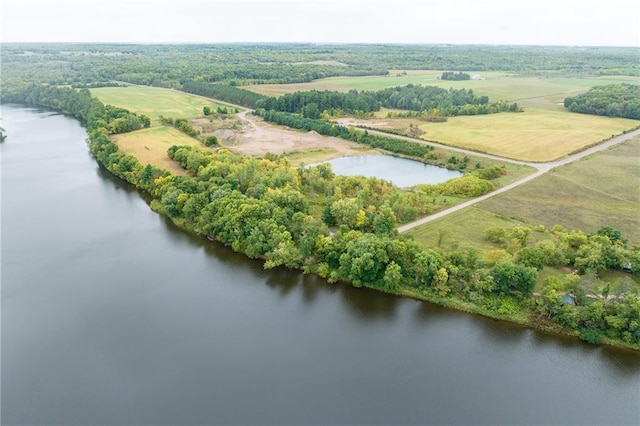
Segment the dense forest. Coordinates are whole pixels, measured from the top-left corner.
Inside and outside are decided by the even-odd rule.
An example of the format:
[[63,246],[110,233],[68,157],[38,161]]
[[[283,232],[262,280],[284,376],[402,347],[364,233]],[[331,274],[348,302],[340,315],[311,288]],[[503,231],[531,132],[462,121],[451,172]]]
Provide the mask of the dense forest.
[[594,87],[587,92],[573,97],[567,97],[564,101],[564,106],[573,112],[606,116],[628,118],[640,120],[640,86],[628,84],[622,84],[618,85],[610,85]]
[[580,75],[638,75],[637,50],[633,48],[595,47],[481,46],[427,45],[339,45],[293,44],[153,45],[111,44],[28,44],[4,43],[0,46],[2,58],[3,84],[15,86],[25,81],[36,81],[62,85],[109,84],[114,81],[174,88],[180,88],[187,82],[221,82],[231,85],[304,82],[326,77],[337,76],[386,75],[391,70],[437,69],[455,71],[470,71],[500,70],[526,74],[534,72]]

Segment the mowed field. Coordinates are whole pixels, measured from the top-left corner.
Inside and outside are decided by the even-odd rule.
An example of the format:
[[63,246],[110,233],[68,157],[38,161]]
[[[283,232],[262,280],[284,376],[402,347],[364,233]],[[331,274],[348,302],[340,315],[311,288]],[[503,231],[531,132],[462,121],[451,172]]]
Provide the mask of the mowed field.
[[511,227],[517,225],[535,226],[541,224],[548,228],[557,224],[569,229],[579,229],[589,234],[606,225],[620,229],[630,244],[640,244],[640,138],[636,138],[605,151],[585,158],[575,163],[556,169],[529,183],[433,222],[428,223],[408,232],[426,246],[441,246],[445,248],[463,248],[467,247],[488,248],[493,247],[484,237],[484,229],[493,226]]
[[225,106],[200,97],[182,92],[161,88],[141,86],[128,86],[126,87],[110,87],[91,89],[91,93],[104,103],[127,109],[133,112],[145,114],[151,119],[152,124],[157,124],[160,116],[175,118],[191,118],[203,115],[203,107],[208,106],[216,108]]
[[[640,125],[640,121],[627,119],[605,117],[535,108],[526,108],[523,113],[505,113],[458,117],[450,117],[446,123],[433,123],[415,122],[424,133],[419,137],[426,140],[436,141],[444,144],[525,161],[543,162],[551,161],[581,150]],[[392,127],[393,120],[389,120]]]
[[167,170],[175,174],[185,174],[184,170],[176,163],[168,157],[167,150],[173,145],[181,145],[198,146],[202,147],[201,143],[195,139],[188,136],[172,127],[160,126],[112,136],[111,138],[118,146],[123,151],[127,154],[135,156],[143,165],[148,163]]

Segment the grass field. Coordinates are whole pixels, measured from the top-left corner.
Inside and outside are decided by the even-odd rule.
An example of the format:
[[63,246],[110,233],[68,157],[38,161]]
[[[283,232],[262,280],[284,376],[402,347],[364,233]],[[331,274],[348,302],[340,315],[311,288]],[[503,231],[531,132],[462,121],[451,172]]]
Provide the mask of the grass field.
[[134,156],[143,164],[151,164],[170,171],[175,174],[185,174],[183,169],[176,163],[167,156],[167,149],[173,145],[203,146],[198,141],[188,136],[172,127],[160,126],[112,136],[112,140],[116,143],[121,150],[130,155]]
[[177,91],[161,88],[141,86],[128,86],[126,87],[110,87],[91,89],[92,94],[104,103],[128,109],[133,112],[145,114],[151,119],[153,124],[157,123],[160,116],[176,118],[191,118],[203,115],[203,107],[208,106],[216,108],[225,106],[203,98]]
[[[426,140],[435,141],[449,145],[521,160],[543,162],[560,158],[609,138],[613,135],[638,126],[640,121],[625,119],[595,116],[561,111],[552,111],[545,109],[526,108],[524,113],[509,113],[456,117],[450,117],[446,123],[427,123],[415,120],[415,124],[424,132],[420,137]],[[393,127],[393,120],[388,120]],[[407,123],[400,123],[402,127]]]
[[[477,72],[483,79],[461,81],[439,80],[442,72],[433,70],[423,71],[407,71],[407,75],[402,75],[403,70],[391,70],[389,76],[337,77],[316,80],[308,83],[252,85],[244,88],[266,95],[276,96],[297,91],[314,90],[335,90],[345,92],[352,89],[363,90],[380,90],[388,87],[403,86],[410,84],[418,84],[457,89],[473,89],[475,94],[488,96],[493,102],[500,99],[517,102],[527,106],[531,99],[545,98],[545,104],[552,109],[567,96],[587,91],[591,86],[620,83],[640,84],[640,78],[636,77],[613,76],[585,78],[573,77],[523,77],[503,72]],[[476,72],[469,71],[472,75]]]
[[436,221],[421,226],[408,233],[427,246],[437,246],[438,240],[443,248],[458,248],[473,247],[484,249],[492,246],[484,237],[484,229],[493,226],[511,227],[517,225],[533,226],[541,224],[549,228],[557,224],[569,229],[579,229],[588,233],[607,225],[620,229],[630,244],[640,244],[640,138],[636,138],[608,150],[555,170],[527,184]]

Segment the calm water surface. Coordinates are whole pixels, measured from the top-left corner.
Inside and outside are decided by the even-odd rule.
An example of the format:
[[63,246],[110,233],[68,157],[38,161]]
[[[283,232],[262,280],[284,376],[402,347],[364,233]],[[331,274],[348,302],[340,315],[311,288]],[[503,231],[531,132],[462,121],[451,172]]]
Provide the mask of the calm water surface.
[[637,424],[640,420],[640,357],[638,353],[597,347],[443,309],[424,303],[327,282],[284,269],[265,272],[260,264],[203,239],[186,236],[150,210],[139,194],[100,169],[88,153],[83,129],[71,118],[32,109],[3,106],[2,115],[9,137],[0,147],[2,188],[2,241],[1,372],[2,424],[391,424]]
[[332,166],[334,174],[352,176],[359,175],[369,177],[376,177],[390,181],[397,186],[402,188],[412,186],[418,184],[434,184],[443,182],[456,177],[462,176],[461,172],[449,170],[445,168],[421,163],[417,161],[396,157],[389,155],[367,155],[363,156],[355,156],[338,158],[328,161]]

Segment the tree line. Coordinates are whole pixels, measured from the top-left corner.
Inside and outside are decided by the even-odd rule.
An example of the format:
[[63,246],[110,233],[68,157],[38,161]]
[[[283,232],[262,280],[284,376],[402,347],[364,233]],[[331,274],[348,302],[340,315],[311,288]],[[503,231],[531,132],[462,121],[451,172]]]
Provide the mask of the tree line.
[[572,97],[567,97],[564,101],[564,107],[573,112],[614,117],[619,117],[640,120],[640,85],[624,84],[616,84],[612,85],[598,86],[591,88],[588,92]]
[[431,116],[451,116],[485,114],[509,111],[518,113],[522,109],[515,103],[508,104],[505,100],[489,103],[488,96],[476,96],[471,89],[445,89],[433,86],[426,86],[409,84],[403,87],[388,88],[375,92],[376,98],[383,107],[398,109],[427,112]]
[[146,115],[133,113],[125,109],[103,104],[96,98],[91,97],[89,90],[85,89],[76,90],[68,88],[33,83],[21,89],[16,88],[3,92],[3,101],[22,103],[33,105],[49,107],[79,119],[83,124],[89,127],[98,127],[103,129],[109,134],[123,133],[150,126],[150,119]]
[[456,73],[451,71],[446,71],[442,73],[441,78],[443,80],[461,81],[466,80],[470,80],[471,76],[467,73],[465,73],[461,71]]
[[333,111],[340,110],[347,114],[353,114],[357,111],[367,113],[380,110],[380,103],[373,92],[351,90],[346,93],[325,90],[323,91],[313,90],[311,91],[300,91],[283,95],[279,97],[266,97],[257,103],[256,107],[268,110],[274,110],[284,112],[301,114],[305,117],[315,119],[320,118],[322,111]]
[[334,91],[301,91],[283,95],[279,97],[266,97],[256,103],[256,107],[271,110],[300,114],[307,118],[315,119],[320,118],[323,113],[329,116],[335,116],[344,113],[348,114],[369,113],[380,110],[382,106],[389,108],[414,111],[422,115],[433,117],[485,114],[509,111],[514,112],[522,111],[516,102],[509,104],[504,101],[489,103],[488,96],[476,96],[471,89],[444,89],[433,86],[426,86],[409,84],[403,87],[398,86],[377,91],[363,91],[351,90],[346,93]]
[[183,84],[182,89],[186,92],[220,100],[226,102],[243,106],[249,108],[256,108],[259,101],[263,100],[265,96],[248,90],[224,84],[216,84],[205,82],[190,81]]
[[446,69],[451,71],[494,70],[528,73],[550,72],[556,75],[613,73],[637,75],[637,50],[633,48],[599,47],[586,48],[529,46],[345,45],[282,44],[154,45],[28,43],[22,44],[2,43],[3,84],[19,85],[26,80],[46,82],[57,85],[92,84],[96,82],[116,81],[180,89],[187,82],[224,83],[230,85],[305,82],[320,78],[336,76],[388,75],[389,70],[409,70]]
[[[86,117],[91,152],[109,171],[152,195],[152,208],[170,217],[180,226],[219,241],[250,257],[263,259],[265,268],[284,266],[316,274],[332,282],[345,281],[357,287],[369,287],[387,292],[421,298],[498,318],[524,321],[560,331],[573,333],[590,342],[620,342],[637,348],[640,341],[640,302],[635,284],[610,299],[608,288],[600,289],[600,298],[585,290],[583,298],[576,294],[577,305],[562,304],[559,291],[571,287],[574,276],[545,279],[541,296],[531,297],[540,265],[572,265],[581,273],[588,274],[629,262],[632,273],[640,274],[640,250],[627,248],[624,238],[612,229],[603,229],[592,235],[555,229],[556,241],[532,243],[531,233],[541,231],[520,226],[507,230],[487,230],[487,238],[504,246],[483,256],[477,250],[445,251],[438,248],[425,248],[410,238],[396,233],[396,224],[426,212],[417,210],[429,205],[430,190],[402,191],[379,179],[335,176],[328,164],[308,168],[291,166],[284,158],[271,155],[261,159],[238,156],[225,149],[215,151],[176,146],[169,149],[168,155],[188,171],[187,176],[175,176],[149,165],[142,165],[136,158],[122,153],[108,137],[111,131],[107,109],[86,92],[65,88],[55,94],[74,99],[73,92],[85,98],[74,112],[78,118]],[[30,101],[51,107],[65,103],[49,97],[34,98],[33,94],[47,91],[31,91]],[[17,95],[13,101],[28,99]],[[433,191],[448,191],[443,187]]]

